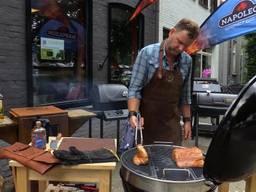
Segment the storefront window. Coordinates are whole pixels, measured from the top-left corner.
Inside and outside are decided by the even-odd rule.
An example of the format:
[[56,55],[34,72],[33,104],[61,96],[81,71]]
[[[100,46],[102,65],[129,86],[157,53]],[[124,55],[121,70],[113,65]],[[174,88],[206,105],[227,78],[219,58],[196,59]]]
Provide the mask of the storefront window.
[[31,37],[32,47],[31,47],[33,83],[33,105],[63,102],[86,99],[88,97],[87,88],[87,54],[87,38],[86,33],[88,29],[86,19],[87,15],[86,11],[88,5],[86,0],[74,0],[70,1],[62,0],[31,0]]
[[205,78],[211,78],[211,64],[212,50],[210,49],[205,49],[200,52],[199,52],[193,57],[194,67],[194,77]]
[[109,43],[110,47],[109,52],[110,50],[109,78],[110,83],[120,83],[128,86],[131,76],[132,65],[133,65],[139,50],[143,45],[143,29],[144,31],[143,20],[144,20],[142,15],[137,16],[137,17],[129,23],[129,19],[132,14],[134,9],[126,5],[120,4],[110,4],[110,19],[109,17],[110,25],[110,32]]

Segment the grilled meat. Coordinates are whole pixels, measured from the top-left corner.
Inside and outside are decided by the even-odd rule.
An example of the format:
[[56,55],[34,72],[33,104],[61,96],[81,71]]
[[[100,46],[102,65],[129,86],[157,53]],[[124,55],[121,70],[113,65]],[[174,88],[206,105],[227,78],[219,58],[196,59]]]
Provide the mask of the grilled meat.
[[203,167],[204,163],[204,157],[202,152],[199,148],[195,147],[191,147],[193,148],[174,148],[172,152],[172,158],[176,163],[177,166],[181,168],[196,167]]
[[137,145],[137,150],[135,155],[132,160],[135,165],[145,165],[147,164],[149,159],[148,156],[146,149],[140,144]]

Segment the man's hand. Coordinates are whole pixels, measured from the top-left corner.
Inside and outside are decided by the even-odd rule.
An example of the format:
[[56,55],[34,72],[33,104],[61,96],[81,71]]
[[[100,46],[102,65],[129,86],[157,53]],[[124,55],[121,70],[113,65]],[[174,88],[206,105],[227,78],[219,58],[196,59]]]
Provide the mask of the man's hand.
[[[138,121],[137,116],[131,116],[129,120],[130,124],[133,128],[136,128],[138,125]],[[140,120],[141,126],[142,128],[144,125],[144,119],[142,116]]]
[[186,140],[191,139],[191,133],[192,135],[191,127],[191,123],[192,122],[189,121],[185,122],[183,126],[184,130],[184,139]]

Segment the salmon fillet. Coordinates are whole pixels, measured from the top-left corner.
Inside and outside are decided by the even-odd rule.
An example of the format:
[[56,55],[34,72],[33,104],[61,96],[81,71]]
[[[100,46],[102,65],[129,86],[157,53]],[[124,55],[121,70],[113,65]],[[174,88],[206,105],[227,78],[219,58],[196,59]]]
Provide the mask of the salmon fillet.
[[176,163],[177,166],[181,168],[196,167],[203,167],[204,163],[204,158],[202,150],[196,147],[188,147],[186,148],[174,148],[172,151],[172,158]]

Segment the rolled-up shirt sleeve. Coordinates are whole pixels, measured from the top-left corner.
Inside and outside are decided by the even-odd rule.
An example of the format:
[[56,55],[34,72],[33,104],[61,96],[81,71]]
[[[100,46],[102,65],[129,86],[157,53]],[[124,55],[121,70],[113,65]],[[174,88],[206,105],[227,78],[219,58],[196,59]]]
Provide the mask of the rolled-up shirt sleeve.
[[142,98],[141,91],[145,83],[145,78],[147,71],[147,63],[146,50],[144,49],[142,49],[139,53],[133,66],[132,75],[129,87],[128,94],[128,99],[135,98],[140,99]]
[[187,69],[187,75],[185,77],[183,86],[182,93],[180,101],[180,105],[189,104],[191,104],[191,80],[192,66],[192,62],[191,58],[187,59],[188,64],[189,62],[188,66],[189,66]]

